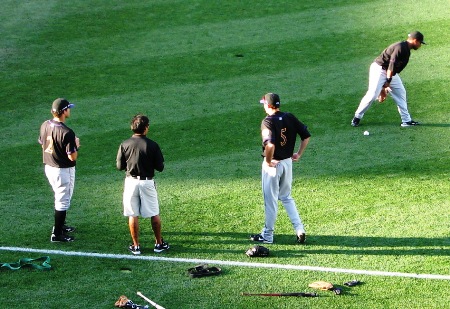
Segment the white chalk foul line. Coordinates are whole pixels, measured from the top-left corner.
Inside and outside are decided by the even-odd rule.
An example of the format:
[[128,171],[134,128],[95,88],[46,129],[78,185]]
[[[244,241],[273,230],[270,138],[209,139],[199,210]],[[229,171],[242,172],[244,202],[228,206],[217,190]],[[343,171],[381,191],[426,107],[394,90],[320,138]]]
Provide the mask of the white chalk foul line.
[[177,262],[199,264],[211,264],[259,268],[268,268],[294,270],[318,271],[323,272],[345,273],[354,274],[397,277],[414,278],[427,279],[450,280],[450,275],[428,274],[422,274],[380,271],[361,270],[353,269],[333,268],[313,266],[291,265],[264,263],[258,263],[231,261],[215,260],[178,258],[174,258],[159,256],[153,256],[110,254],[55,250],[49,250],[14,247],[0,247],[0,251],[28,252],[33,253],[52,254],[70,256],[92,257],[99,258],[121,259],[138,260],[158,261]]

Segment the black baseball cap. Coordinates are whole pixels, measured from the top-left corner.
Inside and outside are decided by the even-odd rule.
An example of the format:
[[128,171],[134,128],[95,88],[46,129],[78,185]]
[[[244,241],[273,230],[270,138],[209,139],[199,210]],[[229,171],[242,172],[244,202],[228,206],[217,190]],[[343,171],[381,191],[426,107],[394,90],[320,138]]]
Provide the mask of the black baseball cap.
[[63,98],[59,98],[55,100],[52,105],[52,112],[60,113],[61,112],[68,108],[73,108],[75,105],[71,103],[67,100]]
[[272,93],[267,93],[261,98],[260,103],[263,104],[269,104],[267,105],[277,108],[281,107],[280,106],[280,98],[278,94]]
[[416,39],[422,43],[420,44],[427,44],[424,41],[424,37],[422,33],[418,31],[414,31],[410,33],[409,32],[408,37],[412,39]]

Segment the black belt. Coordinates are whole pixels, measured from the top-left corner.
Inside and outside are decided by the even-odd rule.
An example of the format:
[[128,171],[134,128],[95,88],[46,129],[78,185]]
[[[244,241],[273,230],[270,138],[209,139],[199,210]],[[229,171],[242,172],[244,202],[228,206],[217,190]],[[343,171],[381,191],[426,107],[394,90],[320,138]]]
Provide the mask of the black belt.
[[146,180],[153,180],[153,177],[137,176],[127,176],[133,178],[133,179]]

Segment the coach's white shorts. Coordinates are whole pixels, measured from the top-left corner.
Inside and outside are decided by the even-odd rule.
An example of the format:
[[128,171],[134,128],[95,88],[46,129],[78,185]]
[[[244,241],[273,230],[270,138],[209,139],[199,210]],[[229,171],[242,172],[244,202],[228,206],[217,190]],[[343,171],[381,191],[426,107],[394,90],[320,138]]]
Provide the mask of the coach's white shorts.
[[59,168],[45,165],[45,173],[50,184],[54,192],[54,203],[55,210],[60,211],[65,211],[69,209],[74,189],[75,177],[75,167],[65,168]]
[[159,206],[157,193],[155,184],[154,180],[143,180],[135,179],[131,177],[126,177],[124,185],[123,203],[124,211],[124,216],[134,216],[132,217],[140,216],[144,218],[147,218],[159,215]]

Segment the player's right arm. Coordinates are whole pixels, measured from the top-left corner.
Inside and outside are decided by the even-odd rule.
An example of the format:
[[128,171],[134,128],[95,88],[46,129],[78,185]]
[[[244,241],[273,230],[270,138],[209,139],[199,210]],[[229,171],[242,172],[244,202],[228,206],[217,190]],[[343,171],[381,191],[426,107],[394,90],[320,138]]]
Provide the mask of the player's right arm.
[[268,165],[269,166],[276,166],[276,163],[278,162],[274,162],[273,158],[275,150],[275,145],[269,142],[265,145],[264,153],[265,157],[265,161]]
[[275,144],[273,144],[272,139],[272,132],[263,122],[261,128],[262,141],[264,149],[264,152],[265,162],[269,167],[273,167],[277,165],[278,161],[277,163],[273,158],[275,151]]
[[125,170],[126,168],[126,159],[124,154],[122,150],[122,145],[120,145],[119,148],[116,159],[116,168],[119,170]]
[[389,87],[393,76],[396,74],[395,70],[395,66],[398,58],[401,52],[401,46],[400,44],[396,44],[390,52],[392,52],[390,54],[389,65],[386,71],[386,76],[387,80],[383,86],[384,88]]
[[69,160],[74,161],[76,161],[77,160],[78,152],[74,152],[70,154],[68,154],[68,156]]

